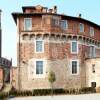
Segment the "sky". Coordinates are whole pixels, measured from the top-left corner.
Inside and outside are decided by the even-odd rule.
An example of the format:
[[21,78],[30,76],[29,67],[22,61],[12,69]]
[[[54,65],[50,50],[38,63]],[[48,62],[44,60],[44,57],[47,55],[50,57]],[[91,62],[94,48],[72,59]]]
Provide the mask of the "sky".
[[61,13],[71,16],[76,16],[76,18],[79,14],[80,13],[82,14],[82,18],[89,20],[99,25],[100,25],[100,0],[0,0],[0,8],[2,11],[2,23],[1,21],[2,25],[2,56],[6,58],[11,59],[12,57],[13,65],[13,66],[17,66],[17,36],[16,25],[12,17],[11,13],[14,12],[22,12],[22,6],[32,6],[41,5],[46,7],[51,8],[55,5],[57,6],[58,12],[59,14],[63,14]]

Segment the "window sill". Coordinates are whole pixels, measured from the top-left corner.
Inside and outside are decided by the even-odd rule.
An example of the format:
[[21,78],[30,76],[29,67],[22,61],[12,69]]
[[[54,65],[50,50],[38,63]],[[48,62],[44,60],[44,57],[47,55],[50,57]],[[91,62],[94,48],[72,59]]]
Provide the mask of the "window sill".
[[75,74],[73,74],[71,73],[72,76],[76,76],[80,74],[79,73]]
[[34,52],[37,54],[41,54],[45,52],[43,52]]
[[32,30],[22,30],[22,32],[32,32]]
[[35,74],[34,77],[34,79],[39,78],[45,78],[45,75],[43,74],[39,75]]
[[78,52],[71,52],[71,54],[78,54]]

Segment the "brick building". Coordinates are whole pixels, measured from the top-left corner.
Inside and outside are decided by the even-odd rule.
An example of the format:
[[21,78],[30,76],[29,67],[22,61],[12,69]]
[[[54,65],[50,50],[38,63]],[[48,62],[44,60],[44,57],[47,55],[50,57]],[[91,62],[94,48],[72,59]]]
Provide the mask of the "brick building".
[[1,17],[1,12],[2,12],[0,9],[0,90],[3,89],[1,88],[7,84],[5,83],[10,84],[11,83],[10,76],[10,71],[12,70],[10,70],[12,65],[12,61],[7,59],[7,58],[2,57],[2,33],[1,20],[2,22]]
[[[57,7],[55,6],[51,9],[38,5],[36,6],[26,6],[22,7],[23,12],[16,13],[12,13],[12,15],[17,26],[18,44],[17,42],[18,48],[18,67],[17,72],[16,70],[18,76],[14,79],[15,84],[17,84],[17,88],[24,89],[48,88],[50,88],[50,85],[48,81],[48,74],[51,70],[54,71],[54,72],[56,76],[56,80],[53,85],[54,88],[76,88],[92,86],[96,85],[96,81],[99,81],[97,80],[92,80],[90,84],[90,82],[88,76],[92,74],[87,75],[87,71],[88,67],[92,67],[91,58],[92,59],[100,59],[100,25],[98,25],[92,22],[85,19],[81,18],[81,14],[77,17],[68,16],[63,14],[57,14]],[[87,66],[90,64],[91,66]],[[98,67],[100,67],[99,64]],[[95,70],[95,65],[94,68]]]

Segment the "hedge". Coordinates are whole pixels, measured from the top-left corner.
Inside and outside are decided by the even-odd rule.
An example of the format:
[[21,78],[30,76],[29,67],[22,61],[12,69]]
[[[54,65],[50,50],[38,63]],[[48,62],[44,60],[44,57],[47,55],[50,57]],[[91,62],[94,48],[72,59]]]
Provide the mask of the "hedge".
[[[6,93],[1,92],[0,95],[0,99],[3,98],[13,97],[22,96],[42,96],[51,95],[52,91],[51,89],[35,89],[31,91],[27,91],[29,90],[24,91],[12,90]],[[54,95],[67,94],[82,94],[91,93],[95,93],[95,91],[96,93],[95,88],[89,87],[83,87],[85,88],[75,89],[53,89],[53,93]]]

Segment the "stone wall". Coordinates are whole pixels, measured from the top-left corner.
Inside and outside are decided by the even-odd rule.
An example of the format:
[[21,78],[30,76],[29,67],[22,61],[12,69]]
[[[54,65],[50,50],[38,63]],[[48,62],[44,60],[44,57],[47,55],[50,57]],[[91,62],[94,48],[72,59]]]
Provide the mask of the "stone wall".
[[[86,86],[89,87],[91,86],[91,82],[96,82],[96,87],[100,87],[100,58],[95,58],[93,59],[87,59],[86,62]],[[93,65],[94,67],[95,72],[93,72]]]
[[[78,72],[81,73],[78,75],[72,75],[70,71],[70,61],[66,58],[67,59],[59,60],[46,60],[46,73],[44,78],[35,78],[34,76],[34,70],[32,74],[28,71],[28,67],[29,67],[31,66],[23,65],[21,67],[21,88],[24,89],[30,89],[45,88],[50,88],[50,84],[48,80],[48,75],[49,71],[53,70],[52,71],[55,73],[56,77],[56,80],[53,85],[54,88],[80,88],[82,86],[82,82],[81,77],[80,75],[82,73]],[[34,69],[34,64],[33,67],[30,69],[31,71],[32,72],[33,68]],[[31,64],[33,64],[32,62]],[[33,61],[34,63],[34,60]],[[32,75],[29,75],[30,74]]]

